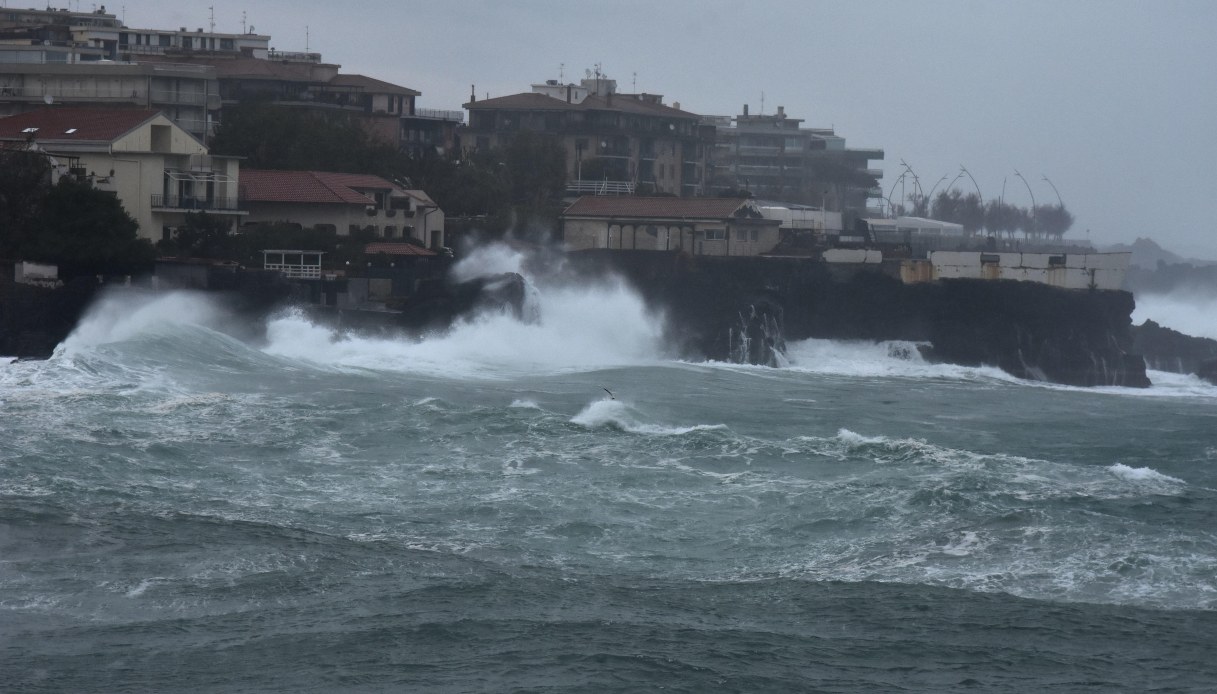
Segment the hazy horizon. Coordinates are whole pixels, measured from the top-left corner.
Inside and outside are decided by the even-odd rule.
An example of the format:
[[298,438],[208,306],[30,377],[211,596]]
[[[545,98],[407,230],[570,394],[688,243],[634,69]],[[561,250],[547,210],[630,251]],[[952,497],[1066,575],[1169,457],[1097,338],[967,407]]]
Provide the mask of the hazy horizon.
[[[902,195],[897,182],[908,163],[925,191],[951,186],[1022,206],[1063,202],[1076,218],[1068,237],[1103,245],[1149,238],[1180,256],[1217,261],[1217,236],[1208,230],[1207,196],[1217,189],[1217,130],[1209,126],[1217,66],[1217,4],[1189,1],[1142,3],[1123,1],[991,3],[965,1],[849,3],[766,0],[745,7],[723,1],[649,3],[633,0],[599,4],[559,3],[551,0],[499,3],[484,0],[407,6],[380,0],[353,6],[305,0],[213,3],[215,31],[240,33],[243,26],[271,36],[275,49],[315,51],[347,73],[363,74],[419,90],[418,107],[459,110],[474,88],[478,98],[519,93],[548,78],[575,82],[596,65],[623,90],[664,94],[666,104],[707,115],[737,115],[747,103],[752,113],[773,113],[778,106],[810,127],[833,127],[851,146],[884,148],[882,190],[896,202]],[[109,9],[134,28],[209,27],[210,8],[133,0]],[[961,165],[975,178],[959,177]]]

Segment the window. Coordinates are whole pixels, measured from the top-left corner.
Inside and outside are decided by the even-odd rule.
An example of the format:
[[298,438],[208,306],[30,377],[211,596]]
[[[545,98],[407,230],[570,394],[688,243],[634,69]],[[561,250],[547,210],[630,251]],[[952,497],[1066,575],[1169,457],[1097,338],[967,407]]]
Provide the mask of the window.
[[750,240],[754,242],[758,241],[759,237],[759,231],[756,229],[751,229],[750,232]]
[[232,39],[220,38],[220,46],[221,50],[234,50],[234,40]]
[[395,225],[387,225],[384,229],[384,236],[387,238],[393,238],[396,234],[397,229]]
[[722,240],[726,238],[725,231],[724,229],[707,229],[703,232],[706,240]]

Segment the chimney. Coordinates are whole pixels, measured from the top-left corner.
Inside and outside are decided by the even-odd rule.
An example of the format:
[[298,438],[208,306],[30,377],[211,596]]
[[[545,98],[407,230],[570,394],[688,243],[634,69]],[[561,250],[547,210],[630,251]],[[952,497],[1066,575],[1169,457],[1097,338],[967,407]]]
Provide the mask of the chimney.
[[566,87],[566,103],[572,103],[572,95],[573,85],[569,83]]
[[471,85],[471,89],[470,102],[472,103],[476,102],[476,100],[475,85]]
[[680,102],[676,101],[677,102],[673,102],[673,108],[677,110],[680,110]]
[[743,111],[742,115],[746,117],[749,115],[749,108],[747,104],[743,104]]
[[778,118],[783,118],[783,120],[786,116],[784,112],[784,106],[779,105],[777,108],[777,114],[776,114]]

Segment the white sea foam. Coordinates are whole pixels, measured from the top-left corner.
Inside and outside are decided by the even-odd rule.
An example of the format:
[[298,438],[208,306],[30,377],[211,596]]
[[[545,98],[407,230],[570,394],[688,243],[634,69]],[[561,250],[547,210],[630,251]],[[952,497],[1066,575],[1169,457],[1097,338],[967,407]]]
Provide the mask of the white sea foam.
[[1112,474],[1121,479],[1130,482],[1137,482],[1181,484],[1186,484],[1183,480],[1162,474],[1148,467],[1136,468],[1117,463],[1107,468]]
[[57,348],[56,352],[69,355],[87,351],[96,346],[129,340],[141,334],[170,325],[214,325],[224,317],[224,313],[211,299],[200,293],[178,291],[164,294],[137,293],[125,291],[107,293],[91,307],[67,339]]
[[885,341],[877,342],[845,340],[809,339],[788,343],[787,355],[789,362],[788,369],[799,372],[866,377],[940,378],[974,381],[983,380],[1013,382],[1017,379],[995,367],[967,367],[955,365],[929,363],[921,356],[918,343],[903,341]]
[[538,291],[535,320],[524,322],[500,312],[486,312],[459,323],[445,334],[431,335],[417,341],[341,335],[314,324],[297,313],[279,317],[269,323],[267,353],[332,366],[401,371],[451,377],[503,378],[526,373],[552,373],[655,363],[664,355],[662,317],[651,313],[637,293],[618,280],[574,286],[541,284]]
[[625,401],[606,399],[592,402],[570,420],[571,422],[591,429],[610,427],[631,433],[658,436],[678,436],[697,431],[720,430],[726,429],[725,425],[699,425],[676,427],[638,421],[635,411]]
[[530,409],[535,409],[539,410],[540,406],[534,401],[522,399],[515,399],[510,406],[511,408]]
[[1217,296],[1196,290],[1183,289],[1167,294],[1137,294],[1136,299],[1136,307],[1132,315],[1134,323],[1139,324],[1148,319],[1153,320],[1161,325],[1192,336],[1217,339]]

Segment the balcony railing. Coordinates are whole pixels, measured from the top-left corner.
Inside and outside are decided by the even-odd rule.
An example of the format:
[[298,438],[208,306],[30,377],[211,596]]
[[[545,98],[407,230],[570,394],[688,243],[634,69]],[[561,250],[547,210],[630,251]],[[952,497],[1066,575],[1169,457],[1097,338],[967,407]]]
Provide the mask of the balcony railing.
[[457,110],[444,110],[436,109],[416,108],[413,115],[417,117],[430,118],[449,121],[460,122],[464,122],[464,112]]
[[198,199],[186,196],[154,194],[151,197],[151,208],[156,209],[190,210],[209,211],[230,211],[234,212],[243,211],[240,207],[240,199],[236,197],[221,197],[210,199]]
[[635,185],[633,181],[611,181],[605,180],[599,181],[588,180],[584,181],[569,181],[566,188],[568,193],[598,195],[634,195]]
[[151,93],[152,102],[161,103],[193,105],[199,105],[204,104],[207,100],[207,95],[203,93],[160,90],[153,89]]

